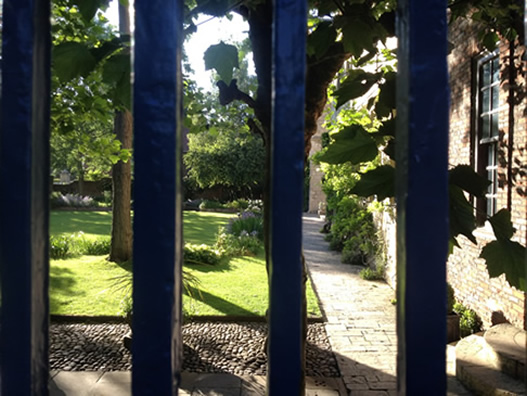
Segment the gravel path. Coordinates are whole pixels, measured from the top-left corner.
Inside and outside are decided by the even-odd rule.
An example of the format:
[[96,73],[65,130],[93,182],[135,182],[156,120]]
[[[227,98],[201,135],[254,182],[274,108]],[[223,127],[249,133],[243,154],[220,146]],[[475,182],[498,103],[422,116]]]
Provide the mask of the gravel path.
[[[266,323],[196,323],[183,325],[184,353],[183,370],[191,372],[222,373],[230,373],[238,375],[266,375],[266,358],[263,348],[267,327]],[[79,371],[118,371],[131,369],[131,356],[122,343],[122,339],[129,329],[127,325],[121,324],[51,324],[50,329],[50,365],[52,370]],[[323,325],[319,323],[308,324],[308,342],[306,352],[306,376],[339,377],[339,370]]]

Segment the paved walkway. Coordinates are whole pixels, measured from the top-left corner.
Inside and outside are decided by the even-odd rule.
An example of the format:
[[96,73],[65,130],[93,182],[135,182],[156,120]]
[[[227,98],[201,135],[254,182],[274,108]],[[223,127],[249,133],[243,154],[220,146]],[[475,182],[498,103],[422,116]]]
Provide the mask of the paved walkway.
[[311,277],[327,319],[326,328],[333,351],[336,356],[341,374],[347,388],[354,395],[389,395],[396,394],[396,361],[397,345],[395,307],[391,302],[394,297],[394,291],[384,282],[368,281],[362,280],[358,274],[363,267],[340,263],[340,253],[328,251],[328,245],[320,231],[324,222],[316,217],[304,216],[304,252]]
[[[396,309],[392,302],[395,293],[386,283],[361,280],[358,274],[363,267],[340,263],[340,254],[329,251],[328,245],[320,231],[324,222],[315,216],[305,216],[303,220],[304,228],[304,252],[310,274],[327,320],[326,329],[341,372],[341,378],[306,378],[306,396],[383,396],[396,395],[396,353],[397,347],[396,324]],[[96,396],[130,396],[131,372],[53,372],[50,384],[50,396]],[[243,377],[226,374],[206,374],[184,373],[180,395],[265,396],[265,377],[249,376]],[[453,377],[449,377],[449,395],[471,395]]]
[[[303,216],[303,230],[304,252],[309,271],[320,301],[327,318],[326,329],[333,351],[336,356],[341,375],[350,396],[384,396],[397,394],[396,364],[397,346],[396,323],[396,307],[392,303],[396,293],[387,283],[360,279],[359,273],[364,267],[340,263],[340,253],[329,251],[329,245],[320,232],[324,222],[316,216]],[[468,396],[472,395],[455,379],[453,366],[455,357],[451,348],[448,352],[448,396]]]

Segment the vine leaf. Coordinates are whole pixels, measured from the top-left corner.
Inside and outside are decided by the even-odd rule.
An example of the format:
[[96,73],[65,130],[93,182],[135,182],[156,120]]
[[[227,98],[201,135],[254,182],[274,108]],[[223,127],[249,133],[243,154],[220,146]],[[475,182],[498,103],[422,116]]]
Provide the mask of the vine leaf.
[[335,91],[334,95],[337,99],[337,103],[336,107],[339,108],[350,100],[360,97],[367,93],[370,88],[377,82],[381,75],[380,73],[368,73],[360,69],[350,71],[348,76],[342,83],[339,89]]
[[497,240],[510,240],[516,230],[513,226],[511,220],[511,213],[506,209],[502,209],[489,218],[489,221],[492,227]]
[[373,45],[375,32],[372,26],[358,14],[359,15],[347,16],[339,18],[338,22],[342,27],[342,42],[345,50],[351,53],[355,58],[359,58],[365,49],[371,51],[375,49]]
[[205,67],[206,70],[215,69],[223,81],[228,85],[229,85],[232,79],[234,68],[239,68],[238,59],[238,52],[236,47],[232,45],[226,44],[222,41],[218,44],[212,45],[206,50],[204,55]]
[[477,197],[484,197],[488,187],[490,185],[490,181],[476,173],[472,167],[468,165],[459,165],[449,171],[449,183],[459,187],[465,191]]
[[355,164],[372,160],[377,156],[378,152],[377,146],[371,135],[361,125],[352,125],[343,129],[337,133],[331,136],[333,140],[324,153],[320,157],[320,161],[332,164],[340,164],[348,162]]
[[96,61],[90,50],[86,45],[76,42],[66,42],[53,47],[53,64],[55,72],[61,82],[66,82],[76,77],[88,75],[96,66]]
[[337,32],[335,28],[331,23],[326,21],[319,24],[315,30],[308,36],[307,41],[307,52],[309,56],[314,56],[318,59],[322,57],[327,51],[331,44],[334,43],[337,37]]
[[[466,236],[469,240],[475,244],[478,242],[472,232],[476,229],[474,212],[473,208],[467,200],[463,191],[461,188],[455,185],[450,185],[449,190],[450,225],[450,230],[451,238],[455,238],[460,234]],[[457,242],[453,243],[458,246]]]
[[193,13],[202,13],[204,14],[218,17],[225,16],[230,9],[237,3],[233,0],[199,0],[195,3],[197,3],[197,7],[193,11]]
[[380,84],[380,90],[377,102],[375,106],[375,112],[379,118],[388,117],[393,111],[396,107],[396,72],[389,72],[384,75],[385,81],[381,86]]
[[113,56],[106,61],[103,67],[103,81],[107,83],[113,87],[113,98],[116,103],[125,107],[131,110],[131,84],[130,77],[131,73],[130,56],[124,53],[121,53]]
[[373,195],[377,195],[377,199],[381,201],[389,197],[393,197],[395,194],[395,169],[389,165],[383,165],[362,174],[360,179],[350,191],[352,193],[364,197],[368,197]]
[[84,20],[88,22],[94,17],[98,9],[102,7],[106,7],[110,1],[104,0],[74,0],[73,3],[78,7],[81,14]]
[[525,247],[518,243],[507,239],[498,239],[487,244],[481,251],[480,257],[486,260],[487,269],[490,277],[497,277],[504,273],[510,285],[522,291],[527,292],[525,264],[526,251]]

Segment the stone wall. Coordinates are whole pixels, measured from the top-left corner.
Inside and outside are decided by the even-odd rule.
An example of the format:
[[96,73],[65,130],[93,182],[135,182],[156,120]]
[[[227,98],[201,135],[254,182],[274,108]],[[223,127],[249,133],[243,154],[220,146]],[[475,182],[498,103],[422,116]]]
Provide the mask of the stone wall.
[[[322,185],[323,173],[319,166],[312,161],[310,161],[310,179],[309,190],[308,213],[317,213],[321,204],[325,207],[326,197],[322,189]],[[322,149],[322,135],[325,131],[322,125],[324,117],[322,116],[319,120],[316,134],[311,138],[311,149],[309,155],[310,156],[318,152]]]

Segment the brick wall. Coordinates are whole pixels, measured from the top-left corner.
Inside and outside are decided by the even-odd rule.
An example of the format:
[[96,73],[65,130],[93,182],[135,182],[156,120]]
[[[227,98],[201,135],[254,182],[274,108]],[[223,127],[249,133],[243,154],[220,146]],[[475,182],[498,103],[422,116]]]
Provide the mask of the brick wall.
[[[514,239],[525,245],[527,233],[527,202],[526,195],[527,155],[526,108],[525,99],[520,97],[525,94],[525,62],[520,62],[523,48],[515,47],[515,66],[523,66],[523,70],[516,78],[516,88],[512,89],[515,101],[514,112],[510,112],[509,100],[511,91],[509,68],[509,42],[503,41],[500,45],[500,95],[499,128],[500,134],[498,180],[498,209],[507,208],[511,210],[513,223],[517,230]],[[478,258],[482,247],[494,238],[490,227],[487,222],[483,227],[478,228],[475,233],[478,242],[476,246],[463,237],[459,238],[461,249],[455,248],[448,262],[447,273],[448,279],[455,290],[456,298],[465,305],[475,310],[482,319],[485,329],[494,323],[506,320],[519,327],[526,328],[525,317],[525,294],[510,286],[502,276],[490,280],[484,261]],[[471,135],[473,128],[471,105],[473,64],[473,59],[482,51],[472,33],[473,29],[469,21],[458,21],[452,27],[449,40],[454,44],[448,59],[450,68],[452,94],[449,161],[451,166],[459,164],[474,164],[471,155],[471,147],[474,143]]]

